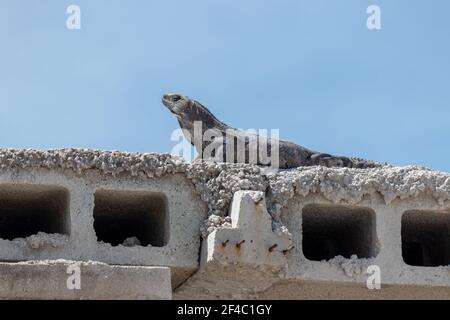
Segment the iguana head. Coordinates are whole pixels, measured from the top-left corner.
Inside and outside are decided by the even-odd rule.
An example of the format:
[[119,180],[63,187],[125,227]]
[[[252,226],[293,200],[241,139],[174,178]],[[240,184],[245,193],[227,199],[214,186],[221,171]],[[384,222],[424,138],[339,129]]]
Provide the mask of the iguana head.
[[166,94],[162,96],[162,101],[165,106],[173,113],[178,116],[181,116],[189,114],[192,112],[192,105],[194,101],[187,97],[177,94]]
[[171,112],[175,114],[179,122],[182,129],[193,130],[193,126],[194,122],[198,121],[202,121],[203,130],[210,128],[223,129],[227,127],[226,125],[221,122],[205,107],[198,102],[186,96],[181,95],[177,94],[166,94],[162,96],[162,102]]

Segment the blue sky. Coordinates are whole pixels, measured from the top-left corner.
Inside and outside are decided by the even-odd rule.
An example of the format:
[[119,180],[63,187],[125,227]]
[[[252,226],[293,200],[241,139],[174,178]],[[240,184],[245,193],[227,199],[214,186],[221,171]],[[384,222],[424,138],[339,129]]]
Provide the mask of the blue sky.
[[[127,151],[170,152],[175,143],[169,137],[179,124],[159,100],[165,92],[181,93],[199,100],[227,124],[241,128],[279,128],[281,137],[323,152],[381,160],[397,165],[416,164],[450,172],[450,46],[449,1],[315,0],[232,1],[228,0],[140,0],[115,1],[111,0],[0,0],[0,147],[46,148],[77,147]],[[373,3],[381,7],[382,31],[369,31],[366,27],[366,8]],[[80,5],[82,30],[69,31],[66,27],[66,8],[71,4]]]

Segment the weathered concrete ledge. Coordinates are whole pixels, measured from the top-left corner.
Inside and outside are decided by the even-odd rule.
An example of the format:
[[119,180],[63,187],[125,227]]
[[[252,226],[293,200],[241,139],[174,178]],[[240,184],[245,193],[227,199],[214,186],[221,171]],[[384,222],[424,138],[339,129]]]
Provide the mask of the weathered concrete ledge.
[[[0,261],[7,262],[62,259],[78,261],[98,261],[112,265],[170,268],[175,297],[205,297],[205,292],[216,298],[236,296],[256,298],[270,295],[270,290],[314,283],[324,290],[333,286],[354,286],[364,288],[368,277],[367,268],[374,265],[381,270],[381,286],[414,286],[418,288],[442,288],[435,292],[450,289],[450,174],[417,167],[364,169],[308,167],[272,172],[258,166],[204,162],[188,163],[177,157],[164,154],[140,154],[71,149],[41,151],[39,150],[0,150]],[[292,290],[285,295],[292,298]],[[201,235],[203,239],[200,254]]]
[[[169,268],[159,267],[117,266],[94,262],[86,262],[61,260],[32,261],[15,263],[0,263],[0,299],[112,299],[167,300],[172,298],[172,292]],[[75,274],[75,267],[80,278],[79,283],[71,280],[70,276]]]

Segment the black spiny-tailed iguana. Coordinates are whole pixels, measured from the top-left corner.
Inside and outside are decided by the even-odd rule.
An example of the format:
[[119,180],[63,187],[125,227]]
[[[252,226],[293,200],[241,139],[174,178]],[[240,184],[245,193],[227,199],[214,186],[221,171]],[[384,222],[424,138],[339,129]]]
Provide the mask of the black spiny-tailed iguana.
[[[240,157],[235,146],[239,143],[233,143],[233,162],[243,162],[248,163],[250,158],[249,154],[253,151],[251,141],[256,141],[257,152],[260,148],[259,142],[261,138],[257,134],[250,135],[246,132],[230,127],[220,121],[205,107],[198,102],[185,96],[174,94],[167,94],[162,97],[163,103],[177,118],[185,136],[191,144],[195,146],[200,158],[213,158],[218,155],[205,153],[205,151],[214,139],[210,141],[205,141],[202,139],[194,139],[194,123],[201,123],[201,134],[203,135],[209,130],[213,130],[223,137],[232,135],[233,140],[244,141],[245,149],[245,155]],[[386,166],[386,164],[361,159],[338,156],[317,152],[287,141],[264,138],[268,142],[263,146],[268,149],[268,156],[272,154],[271,146],[277,145],[279,158],[278,163],[279,168],[292,168],[302,166],[307,166],[320,165],[330,167],[369,168]],[[221,149],[223,160],[227,159],[226,154],[227,149],[226,145],[230,140],[224,139],[219,142],[224,144]],[[262,162],[259,156],[253,163],[261,165],[269,165],[265,162]]]

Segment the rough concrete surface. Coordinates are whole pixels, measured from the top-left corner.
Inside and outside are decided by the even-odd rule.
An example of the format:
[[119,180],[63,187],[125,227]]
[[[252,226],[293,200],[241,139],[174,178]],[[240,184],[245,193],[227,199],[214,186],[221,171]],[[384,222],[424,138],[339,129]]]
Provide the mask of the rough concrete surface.
[[[170,269],[162,267],[122,266],[118,266],[95,262],[87,262],[60,260],[45,260],[14,263],[0,263],[0,298],[5,299],[137,299],[142,300],[151,299],[164,300],[171,299],[172,293],[170,274]],[[79,267],[80,277],[80,287],[67,285],[74,272],[70,267]]]
[[[351,298],[366,289],[367,268],[372,265],[380,267],[382,288],[388,298],[400,297],[403,291],[412,288],[443,298],[449,297],[446,290],[450,287],[450,174],[417,167],[385,167],[369,169],[303,167],[275,172],[254,165],[205,162],[187,163],[178,157],[165,154],[144,154],[72,149],[39,151],[6,149],[0,152],[0,260],[5,262],[54,260],[97,261],[111,265],[146,267],[157,266],[170,268],[174,298],[226,297],[259,298],[274,296],[292,298],[324,297]],[[374,295],[361,293],[360,298],[369,298]]]

